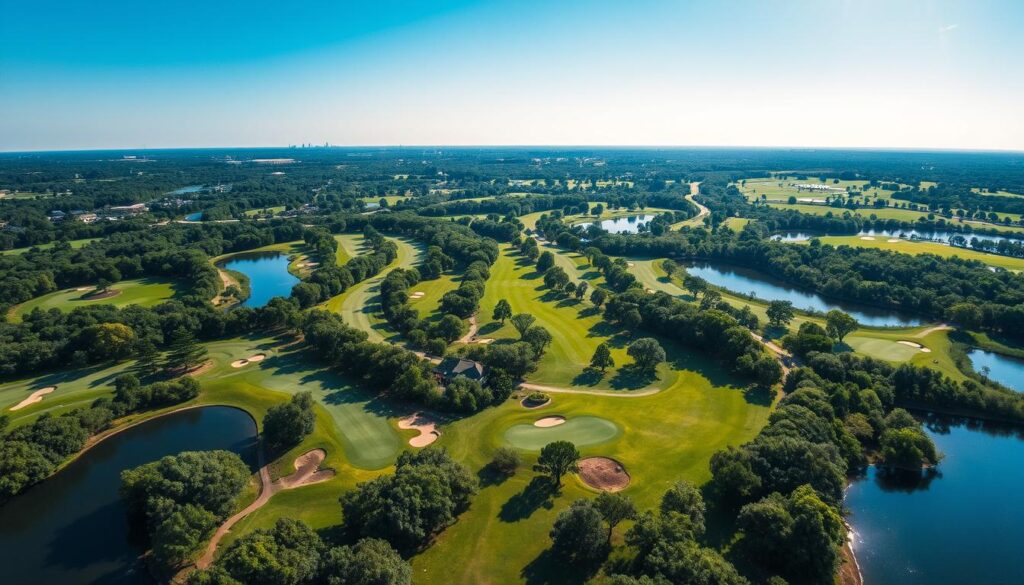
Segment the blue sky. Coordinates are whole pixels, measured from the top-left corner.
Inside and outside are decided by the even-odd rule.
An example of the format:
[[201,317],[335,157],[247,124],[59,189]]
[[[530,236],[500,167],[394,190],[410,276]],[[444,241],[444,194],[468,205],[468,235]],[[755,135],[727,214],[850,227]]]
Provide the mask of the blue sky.
[[997,149],[1024,149],[1024,2],[825,0],[800,2],[716,1],[460,1],[284,2],[246,1],[0,0],[0,150],[278,145],[306,142],[352,145],[442,144],[858,146]]

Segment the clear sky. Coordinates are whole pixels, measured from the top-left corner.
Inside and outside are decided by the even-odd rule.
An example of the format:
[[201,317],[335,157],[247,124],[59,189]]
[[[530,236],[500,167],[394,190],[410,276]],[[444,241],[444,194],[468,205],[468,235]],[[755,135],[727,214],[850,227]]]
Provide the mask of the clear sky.
[[0,0],[0,150],[284,145],[307,142],[346,145],[702,145],[904,147],[1024,150],[1024,0],[905,1],[893,0],[740,1],[564,0],[473,1],[469,0],[303,0],[291,2],[252,0]]

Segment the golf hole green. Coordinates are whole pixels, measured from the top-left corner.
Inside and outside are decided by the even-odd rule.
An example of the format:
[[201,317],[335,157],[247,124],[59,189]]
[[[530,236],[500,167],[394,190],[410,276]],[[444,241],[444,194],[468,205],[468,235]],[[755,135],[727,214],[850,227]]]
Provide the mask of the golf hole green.
[[581,416],[567,419],[565,423],[548,427],[537,427],[533,423],[517,424],[505,431],[504,436],[505,441],[514,447],[525,450],[538,451],[547,444],[556,441],[570,441],[579,447],[603,443],[615,438],[621,433],[619,427],[610,420],[592,416]]

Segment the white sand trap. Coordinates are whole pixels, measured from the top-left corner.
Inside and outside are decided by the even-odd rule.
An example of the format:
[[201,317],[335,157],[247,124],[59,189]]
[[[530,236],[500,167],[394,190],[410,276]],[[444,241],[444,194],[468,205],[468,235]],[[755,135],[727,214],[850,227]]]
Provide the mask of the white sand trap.
[[634,263],[633,262],[629,262],[626,264],[630,267],[633,267],[634,265]]
[[534,426],[544,428],[557,426],[565,423],[566,421],[565,417],[557,415],[553,416],[549,416],[539,419],[534,422]]
[[653,289],[648,288],[647,290],[646,288],[646,292],[650,294],[654,294],[655,292],[655,290]]
[[426,415],[419,413],[415,413],[398,421],[398,427],[403,430],[408,429],[415,429],[419,431],[419,435],[410,439],[409,444],[414,447],[424,447],[436,441],[440,434],[436,427],[437,421]]
[[492,338],[479,338],[475,340],[474,339],[473,343],[486,345],[492,343],[496,340]]
[[870,241],[874,241],[876,238],[872,236],[863,236],[859,238],[861,239],[860,240]]
[[320,465],[326,456],[326,452],[322,449],[314,449],[296,458],[294,462],[295,473],[280,479],[276,482],[280,488],[289,489],[317,483],[329,480],[335,476],[335,471],[331,469],[320,469]]
[[931,351],[930,349],[918,343],[911,341],[901,340],[896,343],[908,346],[913,347],[919,350],[924,353],[930,353]]
[[56,390],[57,386],[48,386],[35,391],[31,395],[20,402],[16,405],[10,408],[11,411],[15,411],[36,403],[41,402],[44,396]]
[[93,287],[88,286],[84,286],[82,287],[78,287],[74,290],[76,291],[81,292],[92,290],[95,288]]
[[901,241],[901,240],[897,238],[892,238],[894,239],[888,239],[887,242],[890,243],[896,243]]
[[421,298],[426,295],[425,294],[425,293],[421,291],[417,291],[412,293],[409,295],[411,298]]
[[256,363],[262,361],[267,358],[265,354],[256,354],[247,358],[236,360],[231,363],[231,367],[235,368],[239,368],[252,363]]

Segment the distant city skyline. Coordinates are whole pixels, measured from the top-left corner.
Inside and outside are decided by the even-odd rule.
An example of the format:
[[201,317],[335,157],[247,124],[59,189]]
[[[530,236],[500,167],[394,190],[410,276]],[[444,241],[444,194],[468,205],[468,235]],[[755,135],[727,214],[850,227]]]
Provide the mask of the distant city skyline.
[[0,151],[283,146],[306,143],[342,146],[698,146],[1024,150],[1024,3],[1009,0],[888,2],[847,0],[774,2],[579,1],[384,0],[362,3],[315,0],[292,7],[264,0],[164,3],[0,0]]

